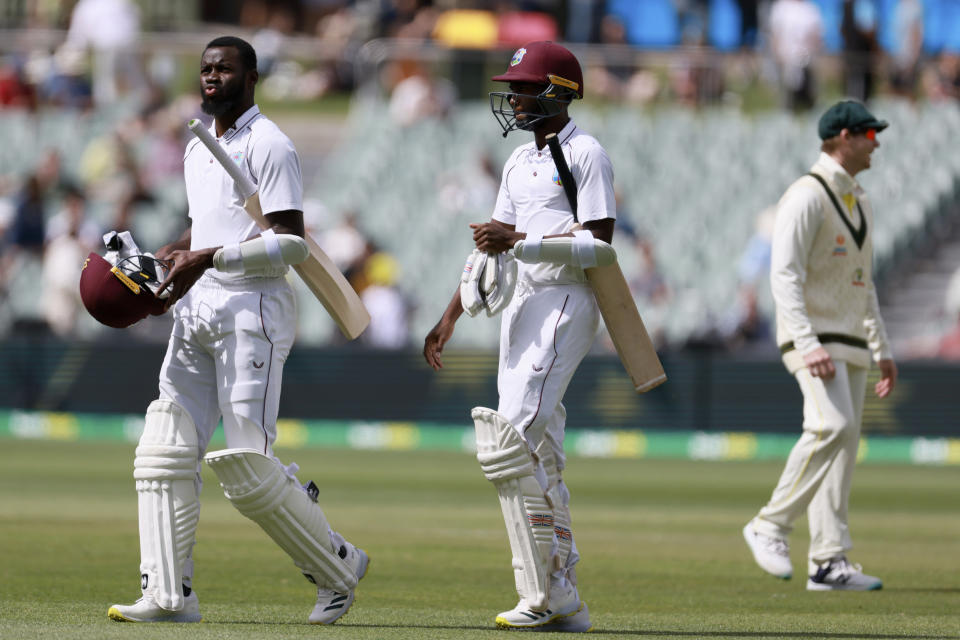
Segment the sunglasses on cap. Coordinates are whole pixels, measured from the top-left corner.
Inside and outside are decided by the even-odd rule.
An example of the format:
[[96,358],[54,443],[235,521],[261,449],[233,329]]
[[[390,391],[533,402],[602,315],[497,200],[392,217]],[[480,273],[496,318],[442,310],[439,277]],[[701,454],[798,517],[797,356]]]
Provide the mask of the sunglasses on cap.
[[875,128],[867,128],[865,129],[858,129],[852,130],[853,133],[858,134],[862,134],[868,139],[872,141],[876,141],[877,129]]

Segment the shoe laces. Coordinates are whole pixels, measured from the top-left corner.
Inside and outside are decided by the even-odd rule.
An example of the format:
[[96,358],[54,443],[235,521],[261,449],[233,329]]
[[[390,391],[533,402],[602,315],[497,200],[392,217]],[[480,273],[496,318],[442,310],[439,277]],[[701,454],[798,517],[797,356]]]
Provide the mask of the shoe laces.
[[756,534],[761,540],[769,551],[775,554],[783,556],[789,556],[789,546],[785,540],[761,534]]
[[834,570],[843,575],[848,576],[859,573],[862,573],[862,566],[859,564],[849,562],[845,556],[837,559],[830,561],[831,569]]

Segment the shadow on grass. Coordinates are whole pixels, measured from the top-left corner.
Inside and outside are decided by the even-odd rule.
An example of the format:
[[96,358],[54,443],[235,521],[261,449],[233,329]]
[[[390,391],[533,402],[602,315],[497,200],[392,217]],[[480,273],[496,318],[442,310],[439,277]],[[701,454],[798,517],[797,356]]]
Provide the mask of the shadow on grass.
[[[648,629],[644,630],[612,629],[602,629],[594,628],[589,635],[621,635],[682,637],[733,638],[741,637],[748,638],[853,638],[872,640],[960,640],[960,636],[954,635],[888,634],[842,633],[823,631],[804,631],[794,632],[773,630],[769,631],[705,631],[701,630],[679,631]],[[347,623],[336,626],[378,629],[419,629],[488,631],[502,634],[503,630],[493,627],[481,626],[431,625],[400,624]]]

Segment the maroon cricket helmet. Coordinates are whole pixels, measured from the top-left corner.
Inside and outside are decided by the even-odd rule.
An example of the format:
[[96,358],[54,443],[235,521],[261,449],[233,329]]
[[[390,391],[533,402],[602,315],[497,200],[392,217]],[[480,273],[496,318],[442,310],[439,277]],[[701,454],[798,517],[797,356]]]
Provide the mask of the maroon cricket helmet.
[[116,328],[129,327],[149,315],[160,315],[165,312],[164,301],[158,299],[138,276],[135,280],[126,274],[118,267],[114,267],[97,253],[90,253],[83,266],[80,279],[80,294],[85,307],[92,317],[104,325]]
[[549,41],[539,41],[526,44],[515,52],[506,73],[492,77],[492,81],[531,83],[545,85],[555,85],[569,89],[576,93],[578,98],[583,98],[583,74],[578,60],[566,47]]

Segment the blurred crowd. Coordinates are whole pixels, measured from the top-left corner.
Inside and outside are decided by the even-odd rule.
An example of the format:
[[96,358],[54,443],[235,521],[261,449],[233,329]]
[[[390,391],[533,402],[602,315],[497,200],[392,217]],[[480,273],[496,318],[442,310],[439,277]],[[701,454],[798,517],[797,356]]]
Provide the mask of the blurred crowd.
[[[36,45],[27,34],[0,46],[0,119],[7,110],[39,119],[51,109],[69,113],[90,134],[77,153],[31,148],[15,171],[0,158],[0,332],[34,330],[65,336],[93,336],[102,331],[82,311],[76,285],[78,265],[90,251],[102,251],[101,235],[108,230],[133,230],[144,246],[160,247],[186,225],[181,160],[188,133],[182,123],[200,115],[191,72],[167,49],[143,50],[142,35],[173,27],[217,34],[234,29],[249,36],[258,54],[262,81],[257,94],[273,101],[314,99],[333,94],[348,95],[360,86],[356,56],[365,43],[383,37],[402,43],[376,72],[395,125],[407,128],[424,119],[445,119],[459,100],[481,96],[470,89],[484,58],[464,54],[441,72],[424,53],[424,42],[462,51],[507,50],[530,40],[553,39],[581,45],[590,99],[632,104],[711,105],[729,102],[731,83],[775,86],[783,108],[798,111],[813,109],[821,98],[823,59],[839,61],[843,94],[867,101],[879,93],[929,100],[960,99],[960,49],[930,47],[924,32],[924,1],[842,0],[842,14],[832,24],[813,0],[736,0],[736,21],[721,34],[711,2],[698,0],[251,0],[174,3],[125,0],[27,0],[15,26],[27,29],[60,29],[63,36],[51,44]],[[401,288],[398,261],[363,231],[362,216],[353,212],[325,212],[320,204],[307,223],[362,296],[374,319],[363,341],[375,348],[411,347],[410,317],[416,302]],[[716,319],[685,346],[774,354],[771,320],[758,311],[769,261],[770,211],[764,211],[739,261],[740,289],[726,316]],[[657,266],[653,238],[624,224],[619,242],[633,246],[637,264],[628,277],[641,308],[655,318],[669,307],[673,292]],[[444,203],[467,199],[477,208],[491,208],[499,175],[491,158],[481,157],[470,193],[452,174],[441,179]],[[309,62],[290,54],[289,42],[306,40],[322,45],[323,55]],[[647,53],[675,47],[664,69],[647,62]],[[944,347],[941,355],[960,358],[960,349]]]

